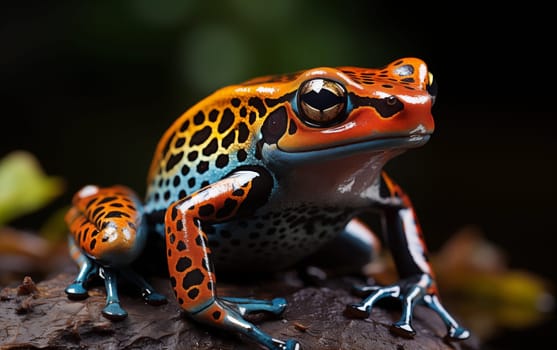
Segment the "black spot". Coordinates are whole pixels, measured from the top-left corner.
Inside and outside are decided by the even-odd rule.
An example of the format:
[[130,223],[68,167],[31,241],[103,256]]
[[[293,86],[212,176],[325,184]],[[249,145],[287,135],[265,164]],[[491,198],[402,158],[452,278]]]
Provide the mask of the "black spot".
[[[184,300],[182,298],[178,298],[178,302],[180,305],[184,304]],[[177,294],[175,290],[174,292],[176,294]]]
[[130,216],[130,215],[124,212],[119,211],[115,210],[114,211],[110,211],[105,217],[105,219],[108,218],[116,218],[125,217],[129,218]]
[[218,148],[218,143],[217,138],[213,138],[207,146],[202,150],[203,155],[208,156],[216,152]]
[[287,127],[287,113],[285,107],[280,107],[271,113],[270,113],[264,122],[262,126],[262,131],[263,139],[265,143],[270,144],[276,143],[285,132]]
[[183,146],[185,143],[185,138],[183,137],[178,138],[175,142],[175,148],[179,148]]
[[181,125],[180,130],[182,132],[183,132],[188,129],[189,125],[189,120],[187,120]]
[[198,152],[194,150],[194,151],[189,152],[187,158],[188,156],[188,160],[193,162],[194,161],[196,160],[198,156]]
[[163,196],[164,200],[168,201],[170,198],[171,194],[169,190],[168,190],[164,192]]
[[176,271],[181,272],[183,272],[192,266],[192,260],[187,257],[181,257],[176,264]]
[[168,249],[167,252],[168,257],[171,257],[172,255],[172,250],[170,249]]
[[249,134],[249,130],[246,124],[242,122],[238,126],[238,142],[241,143],[245,142],[248,138],[250,133]]
[[177,154],[172,154],[169,159],[167,163],[165,168],[166,172],[168,172],[178,163],[182,160],[184,154],[185,153],[181,152]]
[[203,112],[200,111],[194,116],[193,120],[195,125],[199,125],[203,124],[204,120],[205,120],[205,116]]
[[243,196],[244,194],[244,190],[240,188],[241,189],[235,189],[237,190],[233,191],[232,195],[235,196]]
[[94,250],[97,240],[95,239],[93,239],[90,243],[90,250]]
[[90,207],[98,198],[99,197],[96,197],[92,199],[86,204],[86,208]]
[[93,238],[99,234],[101,232],[99,231],[95,229],[95,230],[92,231],[91,238]]
[[221,312],[219,311],[215,311],[212,314],[212,318],[213,316],[214,320],[218,320],[220,318],[221,314]]
[[173,185],[174,187],[178,187],[180,185],[181,181],[181,180],[180,176],[176,175],[175,174],[173,181]]
[[239,107],[241,103],[241,100],[238,98],[232,98],[231,100],[231,104],[235,107]]
[[210,182],[206,180],[202,182],[200,186],[201,187],[205,187],[209,185],[210,183]]
[[215,207],[211,204],[205,204],[200,207],[198,213],[199,211],[199,215],[204,216],[208,216],[213,214],[215,210]]
[[265,115],[266,113],[266,108],[261,99],[256,97],[251,97],[248,101],[248,105],[255,107],[257,109],[259,117],[261,117]]
[[235,139],[236,130],[231,130],[222,140],[222,147],[226,149],[233,143],[234,143]]
[[215,163],[218,168],[224,168],[227,164],[228,166],[229,158],[227,154],[220,154],[217,158],[216,162]]
[[111,207],[115,207],[120,208],[124,207],[124,204],[120,203],[112,203],[108,205]]
[[210,126],[206,126],[203,128],[195,132],[190,140],[189,145],[191,146],[200,145],[206,141],[208,139],[212,132],[212,130]]
[[228,108],[226,108],[223,113],[222,119],[221,120],[218,126],[218,132],[222,134],[232,126],[235,118],[233,112]]
[[176,219],[178,212],[176,207],[174,205],[171,210],[171,218],[173,222]]
[[193,300],[194,299],[199,295],[199,289],[197,288],[193,288],[187,293],[189,298]]
[[244,149],[240,149],[237,153],[237,157],[238,161],[242,162],[246,160],[247,158],[247,153]]
[[193,177],[192,177],[188,179],[188,186],[190,187],[194,187],[196,183],[196,179]]
[[92,220],[96,220],[95,217],[101,213],[104,209],[104,206],[100,206],[95,209],[91,215],[91,217],[94,219]]
[[170,277],[170,281],[173,288],[177,287],[176,286],[176,279],[174,277]]
[[187,196],[187,192],[183,189],[181,191],[180,189],[179,196],[178,198],[180,199],[183,198]]
[[169,237],[169,241],[172,245],[175,241],[176,237],[174,233],[172,233]]
[[256,239],[260,237],[260,234],[257,232],[252,232],[249,234],[249,238],[252,239]]
[[197,168],[196,168],[198,173],[201,174],[205,173],[208,169],[209,167],[209,163],[206,161],[202,161],[198,163]]
[[187,165],[184,164],[181,169],[181,174],[185,176],[186,175],[189,173],[190,169]]
[[185,241],[179,241],[176,247],[176,248],[178,251],[182,251],[186,249],[187,247],[187,245],[183,242]]
[[170,145],[172,141],[176,134],[175,132],[173,133],[172,133],[166,141],[164,148],[163,146],[162,157],[164,158],[168,152],[170,148]]
[[249,114],[249,123],[252,124],[256,121],[257,116],[255,112],[251,111]]
[[202,237],[203,236],[198,235],[195,240],[196,244],[199,246],[205,246],[204,241]]
[[389,84],[382,84],[381,86],[385,88],[393,88],[393,86]]
[[210,111],[208,119],[210,120],[208,121],[215,122],[217,119],[219,114],[218,110],[214,109]]
[[229,198],[227,198],[224,203],[223,207],[218,210],[216,214],[217,219],[218,218],[224,218],[230,215],[236,207],[237,205],[237,201]]
[[271,99],[269,98],[265,99],[265,103],[270,107],[273,107],[280,103],[292,100],[296,92],[297,91],[293,91],[293,92],[283,95],[283,96],[276,99]]
[[203,273],[198,268],[187,273],[183,280],[182,284],[183,290],[187,290],[192,287],[200,285],[203,281],[204,277]]
[[362,97],[352,93],[350,93],[350,99],[354,105],[354,109],[363,106],[370,106],[376,109],[376,110],[383,118],[387,118],[392,116],[404,108],[404,104],[397,99],[396,97],[392,96],[385,98],[376,98]]
[[213,291],[214,286],[212,282],[213,281],[209,281],[207,284],[207,288],[209,291]]
[[247,109],[244,107],[242,107],[239,112],[240,112],[240,115],[241,117],[245,117],[247,114]]
[[116,200],[119,197],[113,196],[109,196],[102,199],[102,200],[98,202],[98,205],[106,203],[112,201]]
[[289,126],[288,133],[291,135],[295,134],[297,130],[297,126],[293,120],[290,120]]
[[183,229],[183,222],[182,220],[178,220],[176,223],[176,228],[178,231],[182,231]]

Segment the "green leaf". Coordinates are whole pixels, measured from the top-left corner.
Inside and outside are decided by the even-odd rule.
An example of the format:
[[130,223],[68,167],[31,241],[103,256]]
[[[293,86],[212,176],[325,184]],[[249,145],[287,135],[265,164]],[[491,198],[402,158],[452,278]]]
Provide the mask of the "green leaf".
[[26,151],[17,150],[10,153],[0,160],[0,227],[4,225],[11,220],[29,213],[36,211],[47,204],[62,193],[64,189],[64,183],[61,178],[53,176],[47,176],[44,172],[35,156]]

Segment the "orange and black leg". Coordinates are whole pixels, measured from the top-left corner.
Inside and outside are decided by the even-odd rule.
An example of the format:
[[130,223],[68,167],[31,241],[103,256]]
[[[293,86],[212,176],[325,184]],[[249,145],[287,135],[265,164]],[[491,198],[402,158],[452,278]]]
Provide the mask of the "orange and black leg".
[[64,290],[70,299],[82,299],[88,296],[86,284],[91,277],[98,276],[104,279],[107,294],[106,305],[102,312],[105,317],[114,320],[121,320],[127,316],[127,312],[121,307],[117,289],[119,276],[125,278],[139,288],[144,299],[149,304],[158,305],[166,302],[166,298],[162,295],[155,292],[151,286],[139,275],[128,267],[143,249],[147,233],[143,220],[143,209],[140,202],[132,191],[122,186],[116,186],[105,188],[100,188],[96,186],[86,186],[74,195],[72,208],[68,212],[65,218],[70,231],[69,243],[70,254],[79,266],[79,272],[76,279]]
[[245,213],[247,209],[254,210],[266,201],[272,186],[272,180],[267,173],[258,169],[237,171],[226,178],[204,188],[170,206],[166,213],[165,222],[168,267],[172,286],[179,304],[193,319],[206,324],[240,333],[271,350],[293,350],[301,348],[295,340],[282,341],[275,339],[244,319],[243,315],[253,312],[264,311],[279,315],[284,309],[287,303],[284,299],[278,298],[268,301],[250,299],[218,297],[216,291],[216,278],[211,261],[211,253],[206,235],[203,229],[204,225],[227,221]]
[[374,304],[381,299],[389,297],[401,299],[402,311],[401,318],[391,326],[392,331],[405,337],[413,337],[416,333],[411,324],[414,306],[418,304],[426,305],[437,313],[446,325],[448,332],[447,337],[452,340],[462,340],[470,337],[470,332],[458,324],[442,305],[439,299],[433,272],[427,257],[427,250],[413,206],[408,197],[384,172],[380,188],[386,200],[383,209],[384,219],[387,235],[387,242],[396,265],[400,277],[400,281],[392,285],[380,287],[376,286],[367,286],[355,288],[357,292],[366,298],[361,303],[347,306],[346,312],[348,316],[358,318],[367,318]]

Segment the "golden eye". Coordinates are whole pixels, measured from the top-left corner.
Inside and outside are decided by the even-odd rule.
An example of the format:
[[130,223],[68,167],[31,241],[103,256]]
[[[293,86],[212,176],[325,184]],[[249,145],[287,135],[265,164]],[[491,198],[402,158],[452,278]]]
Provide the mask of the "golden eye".
[[317,78],[304,82],[301,86],[298,93],[298,110],[303,121],[310,126],[323,127],[336,124],[343,120],[346,116],[345,112],[347,96],[345,88],[339,82],[321,78]]

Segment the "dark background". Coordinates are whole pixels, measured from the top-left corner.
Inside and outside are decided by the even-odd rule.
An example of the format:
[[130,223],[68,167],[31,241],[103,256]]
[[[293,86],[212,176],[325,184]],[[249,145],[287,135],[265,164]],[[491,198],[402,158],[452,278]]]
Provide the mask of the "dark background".
[[[147,169],[158,138],[172,121],[193,103],[218,88],[259,75],[288,72],[323,65],[382,66],[399,57],[416,56],[426,61],[440,87],[434,111],[437,131],[427,145],[396,158],[386,168],[413,198],[431,250],[439,249],[451,234],[468,223],[480,227],[489,240],[506,251],[510,267],[530,271],[555,281],[556,208],[555,161],[556,146],[554,101],[557,84],[557,63],[551,49],[555,44],[552,10],[534,2],[485,8],[481,3],[451,2],[433,7],[422,2],[409,5],[384,1],[235,1],[203,2],[125,0],[85,2],[30,2],[0,5],[0,94],[1,98],[0,157],[15,149],[29,150],[38,158],[47,173],[64,177],[67,191],[49,207],[13,223],[30,229],[37,226],[57,208],[68,204],[72,194],[84,184],[126,184],[143,194]],[[504,333],[487,344],[493,348],[505,348],[554,338],[555,321],[535,327]]]

